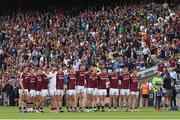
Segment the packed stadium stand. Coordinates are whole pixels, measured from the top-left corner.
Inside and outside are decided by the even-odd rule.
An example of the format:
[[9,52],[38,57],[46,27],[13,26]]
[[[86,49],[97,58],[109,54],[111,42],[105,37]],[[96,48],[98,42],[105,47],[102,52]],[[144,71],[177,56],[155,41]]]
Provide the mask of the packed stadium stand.
[[[151,80],[157,72],[161,72],[162,80],[165,71],[171,72],[176,72],[177,77],[171,76],[172,79],[176,81],[176,85],[171,87],[178,93],[180,82],[179,73],[180,75],[180,14],[178,6],[179,2],[178,0],[167,0],[167,3],[162,0],[78,0],[13,0],[15,1],[6,0],[4,4],[0,4],[0,56],[0,105],[14,105],[18,103],[19,80],[24,68],[28,66],[31,69],[36,70],[40,68],[44,72],[48,73],[49,68],[53,65],[57,68],[63,68],[64,74],[66,75],[68,70],[72,67],[77,71],[79,70],[79,66],[84,65],[87,73],[91,67],[95,67],[98,75],[104,68],[109,75],[114,70],[119,73],[122,73],[126,67],[130,74],[136,69],[141,76],[141,86],[144,82],[147,78],[151,84]],[[68,79],[64,76],[64,90],[66,90],[66,86],[68,83]],[[161,61],[164,66],[162,69],[158,66]],[[150,104],[154,105],[153,99]],[[107,84],[107,91],[109,91],[109,87]],[[169,71],[166,69],[173,68]]]

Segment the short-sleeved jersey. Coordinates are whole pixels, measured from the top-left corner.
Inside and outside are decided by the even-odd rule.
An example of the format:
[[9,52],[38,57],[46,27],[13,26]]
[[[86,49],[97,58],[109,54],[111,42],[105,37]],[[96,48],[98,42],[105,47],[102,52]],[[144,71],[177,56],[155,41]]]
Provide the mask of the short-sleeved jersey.
[[85,71],[77,71],[76,74],[77,81],[76,85],[83,86],[84,86],[85,82],[84,83],[86,76],[86,75]]
[[101,74],[98,76],[98,89],[106,89],[106,83],[108,80],[108,75],[104,74],[105,75]]
[[[21,77],[22,81],[22,82],[24,89],[29,89],[29,79],[30,77],[28,73],[23,73]],[[21,89],[22,89],[22,88],[21,87]]]
[[133,74],[131,76],[131,83],[130,90],[133,91],[138,91],[138,84],[140,80],[140,76]]
[[96,74],[89,73],[86,75],[87,87],[88,88],[97,88],[97,82],[98,78]]
[[130,74],[122,74],[120,80],[121,78],[121,89],[130,89]]
[[119,88],[119,78],[118,74],[113,74],[109,75],[110,88]]
[[77,79],[75,74],[69,74],[68,77],[67,89],[70,90],[75,90],[76,81]]
[[36,86],[36,79],[35,75],[32,75],[32,73],[29,77],[29,89],[31,90],[35,90]]
[[49,82],[46,75],[44,74],[42,74],[43,78],[42,85],[42,89],[48,89],[48,86]]
[[43,83],[42,85],[43,81],[43,75],[41,74],[37,74],[36,77],[36,91],[41,91],[42,89],[42,87]]
[[62,73],[57,73],[56,84],[56,89],[63,89],[64,87],[64,74]]

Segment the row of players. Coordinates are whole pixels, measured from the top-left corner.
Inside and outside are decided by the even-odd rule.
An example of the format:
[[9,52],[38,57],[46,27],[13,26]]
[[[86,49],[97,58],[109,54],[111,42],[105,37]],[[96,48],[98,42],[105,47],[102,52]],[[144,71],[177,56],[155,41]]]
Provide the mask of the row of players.
[[[20,97],[19,106],[19,110],[26,112],[26,105],[29,107],[27,111],[33,111],[40,112],[44,111],[42,109],[45,97],[49,95],[51,96],[51,112],[58,112],[58,107],[60,112],[62,112],[62,97],[64,93],[64,79],[66,75],[68,81],[67,84],[67,96],[68,94],[67,103],[68,111],[75,111],[78,103],[79,103],[79,111],[82,112],[84,107],[83,101],[85,101],[85,110],[89,112],[93,109],[95,111],[99,110],[104,112],[105,101],[105,97],[107,93],[106,89],[108,84],[109,88],[109,96],[110,94],[109,101],[109,110],[113,110],[110,108],[113,107],[115,112],[117,109],[118,97],[120,94],[120,102],[121,110],[123,110],[123,104],[124,98],[126,101],[126,111],[128,111],[130,106],[131,111],[135,111],[137,107],[137,100],[139,93],[139,89],[138,89],[140,78],[136,70],[131,73],[130,74],[127,67],[122,73],[118,73],[113,69],[111,73],[107,73],[105,69],[100,72],[96,72],[96,68],[92,67],[87,71],[85,71],[85,66],[81,65],[79,71],[75,71],[73,67],[69,69],[68,74],[64,74],[64,72],[61,67],[57,69],[52,65],[47,73],[39,68],[36,70],[26,67],[21,74],[20,79],[20,87],[19,91]],[[86,95],[86,102],[84,99],[84,95]],[[130,98],[131,100],[130,105],[129,104]]]

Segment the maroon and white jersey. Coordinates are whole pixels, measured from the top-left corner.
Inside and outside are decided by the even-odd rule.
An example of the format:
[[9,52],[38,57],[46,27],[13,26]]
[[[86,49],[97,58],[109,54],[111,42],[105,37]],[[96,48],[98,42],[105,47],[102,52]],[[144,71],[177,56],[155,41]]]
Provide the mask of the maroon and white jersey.
[[41,74],[37,74],[36,77],[36,89],[34,90],[39,91],[43,90],[42,89],[43,81],[43,75]]
[[69,74],[68,77],[67,89],[70,90],[75,90],[76,81],[77,79],[75,75],[76,74]]
[[43,76],[42,87],[42,89],[48,89],[48,86],[49,82],[46,75],[45,74],[41,75]]
[[84,83],[86,76],[86,75],[85,71],[77,71],[76,73],[77,81],[76,85],[83,86],[84,86],[85,82]]
[[56,89],[64,89],[64,74],[62,73],[57,73],[56,84]]
[[[29,89],[29,79],[30,77],[28,73],[23,73],[21,77],[22,81],[22,82],[24,89]],[[21,89],[22,89],[22,88],[21,87]]]
[[119,87],[119,78],[117,77],[120,77],[116,74],[111,73],[113,74],[109,75],[110,88],[114,88],[118,89]]
[[87,84],[87,88],[97,88],[97,84],[98,78],[96,74],[88,73],[86,77]]
[[36,86],[36,79],[35,75],[30,75],[29,78],[29,89],[31,90],[35,90]]
[[130,81],[131,77],[130,79],[130,74],[122,74],[121,77],[121,89],[130,89]]
[[106,75],[100,74],[98,77],[98,89],[106,89],[106,83],[108,80],[108,75],[104,74]]
[[131,76],[131,85],[130,90],[133,91],[138,91],[138,84],[140,80],[140,76],[133,74]]

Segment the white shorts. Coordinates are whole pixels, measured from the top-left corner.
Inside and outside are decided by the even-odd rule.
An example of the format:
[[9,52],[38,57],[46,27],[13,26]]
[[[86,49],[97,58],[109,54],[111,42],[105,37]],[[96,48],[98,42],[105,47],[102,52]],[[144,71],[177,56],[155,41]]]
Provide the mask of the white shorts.
[[36,95],[36,91],[34,90],[30,90],[29,94],[31,97],[35,97]]
[[86,94],[93,94],[93,96],[97,96],[98,94],[98,89],[96,88],[87,88],[86,90]]
[[24,89],[24,91],[21,89],[19,89],[19,95],[28,95],[29,91],[28,93],[28,89]]
[[36,96],[42,96],[42,91],[36,91]]
[[129,96],[130,94],[130,89],[121,89],[120,91],[120,95],[125,95]]
[[42,89],[42,96],[45,96],[43,97],[48,96],[48,94],[49,94],[47,89]]
[[85,87],[83,86],[76,86],[76,93],[85,93]]
[[138,96],[139,95],[139,91],[131,91],[130,93],[131,95],[135,95]]
[[52,96],[56,95],[56,88],[52,89],[49,89],[49,94]]
[[61,96],[65,95],[64,94],[64,90],[62,89],[57,89],[56,91],[56,95]]
[[119,95],[119,89],[114,88],[110,88],[109,91],[109,95],[114,96],[114,95],[117,96]]
[[67,90],[67,94],[70,96],[75,96],[76,94],[76,90],[72,90],[74,89],[71,90]]
[[101,95],[106,96],[107,94],[107,90],[105,89],[99,89],[98,91],[98,95],[103,96]]

